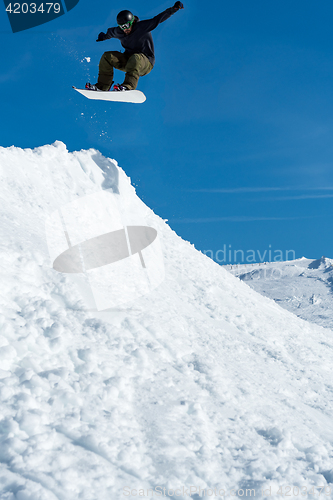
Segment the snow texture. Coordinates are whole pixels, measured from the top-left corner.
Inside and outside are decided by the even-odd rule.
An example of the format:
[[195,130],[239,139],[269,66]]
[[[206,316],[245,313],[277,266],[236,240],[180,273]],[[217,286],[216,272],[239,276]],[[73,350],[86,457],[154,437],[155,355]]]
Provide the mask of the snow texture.
[[[308,498],[318,498],[323,487],[321,498],[332,498],[333,478],[333,385],[332,381],[333,345],[332,331],[302,320],[256,292],[179,237],[137,197],[129,179],[117,164],[94,150],[69,153],[62,142],[33,149],[0,148],[0,277],[0,500],[118,500],[122,498],[205,498],[225,498],[250,496],[276,498],[309,492]],[[87,310],[79,289],[67,276],[52,269],[45,237],[44,221],[48,215],[69,202],[104,189],[112,189],[122,200],[124,218],[135,213],[158,231],[163,251],[166,275],[163,283],[150,294],[120,308],[98,313]]]

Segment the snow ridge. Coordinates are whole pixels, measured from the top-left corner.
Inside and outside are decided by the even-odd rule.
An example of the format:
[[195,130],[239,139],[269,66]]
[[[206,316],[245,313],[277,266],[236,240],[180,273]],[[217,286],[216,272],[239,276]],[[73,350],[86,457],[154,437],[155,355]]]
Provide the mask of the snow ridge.
[[[215,499],[250,489],[258,496],[270,488],[270,498],[280,498],[278,488],[288,485],[306,488],[332,486],[333,476],[333,394],[331,378],[333,344],[332,331],[304,321],[254,291],[180,238],[138,198],[126,175],[116,163],[94,150],[69,153],[62,142],[34,149],[0,148],[0,207],[2,216],[0,250],[0,497],[6,500],[72,500],[121,499],[131,492],[130,498],[153,496],[146,490],[164,491],[164,497],[173,497],[199,499],[204,489],[215,488]],[[43,229],[45,217],[60,206],[103,189],[111,189],[121,199],[124,221],[129,214],[136,213],[158,232],[161,239],[166,271],[165,281],[152,293],[123,307],[101,313],[88,311],[79,289],[67,276],[52,270]]]

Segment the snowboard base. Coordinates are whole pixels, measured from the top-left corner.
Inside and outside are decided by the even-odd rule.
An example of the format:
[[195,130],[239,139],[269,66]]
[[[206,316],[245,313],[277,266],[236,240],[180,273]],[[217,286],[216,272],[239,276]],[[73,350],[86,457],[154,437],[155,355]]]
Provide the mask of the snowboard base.
[[112,101],[117,102],[142,103],[146,100],[146,96],[142,92],[137,90],[115,91],[96,91],[85,89],[79,89],[74,86],[72,88],[84,96],[89,99],[98,100]]

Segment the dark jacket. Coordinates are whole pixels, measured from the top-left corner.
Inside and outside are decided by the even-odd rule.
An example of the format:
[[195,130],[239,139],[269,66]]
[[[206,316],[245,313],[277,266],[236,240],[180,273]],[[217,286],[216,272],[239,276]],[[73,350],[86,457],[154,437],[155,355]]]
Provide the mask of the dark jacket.
[[155,61],[154,46],[152,36],[150,32],[156,28],[160,23],[166,20],[177,11],[172,7],[167,9],[153,18],[148,20],[134,22],[131,33],[127,35],[119,27],[109,28],[106,33],[105,39],[115,38],[119,39],[125,50],[125,54],[143,53],[154,66]]

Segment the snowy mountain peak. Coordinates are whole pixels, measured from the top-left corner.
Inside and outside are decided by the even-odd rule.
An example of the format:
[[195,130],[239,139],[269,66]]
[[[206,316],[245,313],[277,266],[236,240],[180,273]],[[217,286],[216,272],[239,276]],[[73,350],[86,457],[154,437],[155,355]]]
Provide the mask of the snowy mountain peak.
[[324,256],[321,257],[321,258],[310,263],[308,267],[310,269],[329,269],[333,267],[333,260],[331,259],[329,259]]
[[[332,331],[302,320],[256,292],[179,237],[138,198],[128,178],[117,164],[94,150],[69,153],[61,142],[35,149],[0,148],[0,206],[2,217],[0,232],[0,497],[5,500],[90,500],[158,496],[188,498],[198,499],[214,490],[217,498],[242,496],[247,488],[259,496],[270,489],[272,498],[277,498],[279,486],[294,485],[310,490],[314,487],[329,487],[333,476],[333,442],[331,369],[333,361]],[[60,220],[63,208],[97,194],[116,196],[120,223],[125,227],[139,223],[155,229],[160,239],[166,277],[157,287],[127,303],[102,312],[88,310],[80,285],[73,282],[68,274],[53,269],[45,232],[45,220],[56,211]],[[74,246],[75,227],[73,223],[65,244]],[[96,212],[96,228],[100,231],[104,224]],[[92,224],[87,226],[88,242],[94,228]]]

